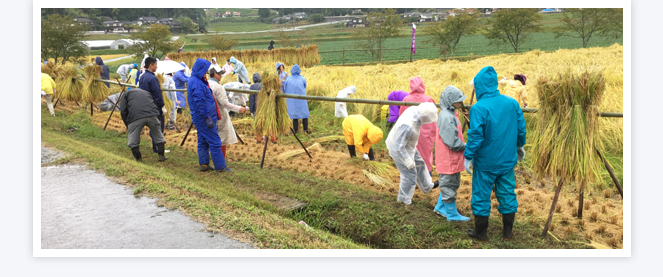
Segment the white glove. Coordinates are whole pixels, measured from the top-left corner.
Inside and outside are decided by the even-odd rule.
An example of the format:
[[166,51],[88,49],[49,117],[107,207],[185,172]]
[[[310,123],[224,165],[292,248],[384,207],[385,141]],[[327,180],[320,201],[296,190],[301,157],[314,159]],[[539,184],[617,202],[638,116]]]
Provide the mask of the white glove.
[[43,91],[41,91],[41,95],[44,96],[47,94]]
[[525,155],[525,151],[523,147],[518,147],[517,150],[517,157],[518,161],[522,161],[524,159]]
[[167,112],[166,108],[165,107],[165,106],[161,108],[162,114],[163,115],[165,115]]
[[415,168],[416,166],[416,164],[414,163],[412,163],[406,167],[408,168],[406,169],[410,170]]
[[367,153],[364,153],[362,156],[363,159],[367,161],[369,160],[369,157]]
[[467,160],[466,158],[464,165],[467,173],[471,175],[472,173],[473,172],[469,169],[472,167],[472,160]]

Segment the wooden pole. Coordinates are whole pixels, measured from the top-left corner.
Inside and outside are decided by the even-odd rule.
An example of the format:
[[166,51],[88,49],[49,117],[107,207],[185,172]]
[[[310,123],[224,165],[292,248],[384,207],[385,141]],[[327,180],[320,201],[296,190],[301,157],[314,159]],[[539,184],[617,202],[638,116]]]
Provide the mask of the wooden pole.
[[345,64],[345,50],[343,47],[343,67]]
[[265,143],[263,151],[262,160],[261,159],[260,169],[264,168],[263,167],[266,153],[267,143],[268,145],[268,139],[265,139]]
[[578,219],[582,219],[582,215],[584,202],[584,193],[585,187],[583,186],[580,191],[579,194],[579,200],[578,215]]
[[[475,90],[474,87],[471,95],[470,105],[474,104],[473,103],[474,98],[475,94]],[[465,130],[466,130],[468,126],[469,120],[465,120],[464,122],[462,131],[465,132]]]
[[610,175],[614,183],[622,198],[623,200],[623,190],[621,185],[614,174],[612,169],[608,162],[607,161],[601,154],[597,148],[596,151],[599,156],[604,163],[604,164]]
[[[111,119],[115,109],[121,98],[123,93],[124,92],[126,87],[123,86],[119,96],[116,102],[115,102],[108,119],[104,127],[104,131],[105,131],[108,124],[110,120]],[[119,81],[120,80],[116,79],[118,82],[119,84]],[[108,98],[109,101],[114,102],[112,101]],[[129,75],[129,79],[130,77],[132,75]]]
[[291,126],[290,128],[293,134],[299,143],[305,151],[309,157],[310,158],[312,159],[312,157],[306,148],[297,136],[293,128]]
[[550,226],[552,222],[552,219],[555,209],[558,199],[561,189],[564,183],[560,181],[558,184],[551,207],[547,221],[542,234],[543,238],[545,238],[548,232]]
[[90,105],[91,111],[90,109],[91,113],[90,115],[92,118],[93,114],[93,105],[91,102]]
[[192,122],[181,143],[180,146],[183,146],[194,124],[192,123],[194,122]]
[[243,140],[241,138],[237,133],[235,130],[235,132],[237,139],[242,143],[240,144],[245,144]]

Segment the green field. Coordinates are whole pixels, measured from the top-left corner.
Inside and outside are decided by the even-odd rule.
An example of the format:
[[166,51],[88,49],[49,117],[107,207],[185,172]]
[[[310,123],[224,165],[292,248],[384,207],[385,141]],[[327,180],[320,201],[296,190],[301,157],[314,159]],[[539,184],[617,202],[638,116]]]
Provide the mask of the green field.
[[260,22],[228,22],[219,21],[215,22],[212,22],[208,29],[209,31],[230,32],[247,32],[256,31],[269,30],[274,29],[272,25]]

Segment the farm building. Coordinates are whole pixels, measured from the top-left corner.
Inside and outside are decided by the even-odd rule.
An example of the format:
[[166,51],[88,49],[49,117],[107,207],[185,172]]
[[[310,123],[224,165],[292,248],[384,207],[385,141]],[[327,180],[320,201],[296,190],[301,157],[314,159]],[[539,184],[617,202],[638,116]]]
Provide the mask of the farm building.
[[127,39],[119,39],[114,41],[113,41],[110,46],[110,49],[116,50],[119,49],[125,49],[129,47],[134,45],[137,42],[141,42],[137,40]]
[[81,41],[81,43],[85,45],[88,49],[88,50],[92,50],[109,49],[114,40],[93,40],[91,41]]

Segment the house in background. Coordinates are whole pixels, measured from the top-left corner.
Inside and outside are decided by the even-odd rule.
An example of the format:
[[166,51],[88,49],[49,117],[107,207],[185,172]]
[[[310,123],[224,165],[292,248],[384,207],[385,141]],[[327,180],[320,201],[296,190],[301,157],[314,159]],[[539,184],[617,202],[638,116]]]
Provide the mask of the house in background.
[[448,14],[448,16],[456,16],[456,10],[450,10]]
[[347,21],[346,26],[349,28],[366,27],[367,25],[368,24],[361,19],[362,18],[353,18],[348,22]]
[[234,12],[232,13],[233,17],[240,17],[241,13],[242,12]]
[[214,14],[214,18],[218,18],[221,17],[221,13],[219,12],[215,12]]
[[86,17],[77,17],[73,19],[76,22],[80,25],[86,25],[90,26],[93,25],[93,21],[90,19]]
[[302,19],[309,18],[309,15],[304,12],[297,12],[292,15],[292,17],[298,19]]
[[151,16],[142,16],[138,18],[138,21],[140,21],[142,25],[149,24],[147,25],[151,24],[158,23],[159,19],[155,17]]

